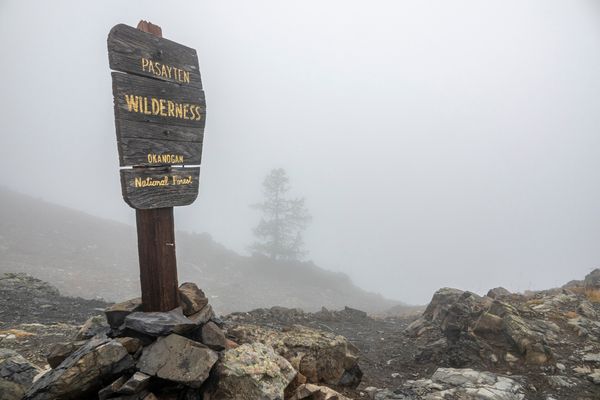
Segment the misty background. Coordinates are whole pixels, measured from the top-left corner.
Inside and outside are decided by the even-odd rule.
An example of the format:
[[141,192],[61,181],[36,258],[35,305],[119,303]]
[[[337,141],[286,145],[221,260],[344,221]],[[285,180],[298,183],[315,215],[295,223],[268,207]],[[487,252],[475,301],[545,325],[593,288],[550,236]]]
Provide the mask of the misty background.
[[310,260],[327,269],[346,272],[360,287],[411,303],[426,303],[438,287],[449,286],[481,292],[500,285],[516,291],[557,286],[584,275],[600,263],[600,156],[600,4],[595,0],[477,1],[259,1],[101,2],[0,0],[1,155],[2,186],[105,218],[135,224],[134,213],[121,199],[111,85],[106,45],[109,29],[120,22],[135,26],[141,18],[162,26],[164,37],[197,49],[208,104],[199,198],[193,205],[176,209],[175,229],[209,233],[218,243],[244,254],[259,215],[247,206],[261,199],[261,180],[272,167],[286,168],[295,194],[305,196],[313,221],[305,235]]

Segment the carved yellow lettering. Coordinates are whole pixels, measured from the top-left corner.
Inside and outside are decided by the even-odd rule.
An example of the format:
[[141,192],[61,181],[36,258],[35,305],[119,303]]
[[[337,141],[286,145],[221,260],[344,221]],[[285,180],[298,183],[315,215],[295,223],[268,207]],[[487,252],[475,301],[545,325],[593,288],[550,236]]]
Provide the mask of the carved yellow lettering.
[[167,103],[167,108],[168,116],[170,117],[174,117],[175,115],[175,104],[170,100],[168,100]]
[[183,116],[183,105],[178,103],[175,103],[175,109],[176,113],[175,114],[176,118],[182,118]]
[[130,112],[135,111],[133,112],[138,112],[139,106],[138,98],[136,96],[124,94],[127,105],[129,113]]
[[183,82],[188,83],[190,83],[190,72],[188,71],[183,70]]
[[188,120],[189,118],[187,114],[188,114],[189,110],[189,104],[184,104],[183,107],[183,119],[184,119]]
[[168,77],[171,78],[172,76],[172,71],[173,67],[172,66],[168,66],[167,64],[166,69],[167,67]]
[[148,72],[154,73],[152,74],[155,74],[154,66],[154,62],[150,60],[149,59]]
[[148,68],[149,60],[143,57],[141,59],[142,71],[146,71],[147,66]]
[[160,104],[159,100],[155,98],[151,98],[152,110],[152,114],[154,115],[158,115],[160,111]]
[[166,101],[164,99],[160,99],[159,101],[160,105],[160,115],[163,116],[167,116],[166,111]]
[[197,115],[196,120],[201,120],[202,116],[200,110],[200,106],[194,106],[194,109]]
[[143,108],[144,114],[149,115],[151,115],[151,111],[148,105],[148,98],[146,97],[143,98],[143,103],[144,107]]

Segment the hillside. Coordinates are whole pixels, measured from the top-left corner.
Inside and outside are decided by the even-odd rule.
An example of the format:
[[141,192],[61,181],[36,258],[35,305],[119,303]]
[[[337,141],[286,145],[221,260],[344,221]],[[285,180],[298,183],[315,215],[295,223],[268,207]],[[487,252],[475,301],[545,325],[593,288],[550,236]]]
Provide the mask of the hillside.
[[[54,284],[64,294],[88,298],[99,297],[111,302],[137,296],[139,292],[136,236],[134,227],[113,221],[99,218],[4,189],[0,190],[0,272],[26,272]],[[260,256],[241,256],[217,243],[207,234],[176,233],[179,280],[196,282],[204,288],[218,312],[224,313],[277,305],[314,311],[323,307],[337,309],[349,306],[372,312],[381,312],[400,303],[365,291],[354,285],[346,275],[327,271],[311,263],[275,262]]]

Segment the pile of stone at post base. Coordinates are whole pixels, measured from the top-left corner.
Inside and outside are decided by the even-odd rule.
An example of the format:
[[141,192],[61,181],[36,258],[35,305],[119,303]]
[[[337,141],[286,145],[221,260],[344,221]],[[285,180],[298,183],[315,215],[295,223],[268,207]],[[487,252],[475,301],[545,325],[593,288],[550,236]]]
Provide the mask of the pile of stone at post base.
[[47,360],[51,368],[30,386],[22,399],[29,400],[92,399],[109,400],[175,400],[264,399],[269,400],[288,399],[346,399],[341,395],[327,388],[309,384],[305,377],[294,368],[291,363],[268,344],[258,342],[238,344],[227,338],[222,322],[216,316],[204,293],[194,283],[183,283],[179,289],[180,308],[167,312],[142,312],[141,299],[135,299],[110,306],[103,316],[93,317],[86,322],[72,342],[56,344],[48,354]]

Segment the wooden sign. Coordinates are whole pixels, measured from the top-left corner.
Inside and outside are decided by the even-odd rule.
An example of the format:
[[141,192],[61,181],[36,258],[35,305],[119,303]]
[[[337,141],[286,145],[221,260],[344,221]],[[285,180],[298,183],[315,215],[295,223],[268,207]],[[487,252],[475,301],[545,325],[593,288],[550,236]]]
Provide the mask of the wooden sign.
[[108,39],[109,65],[118,72],[112,72],[115,120],[120,167],[134,167],[121,169],[122,194],[127,204],[136,209],[148,209],[190,205],[198,195],[199,167],[188,167],[200,165],[206,114],[206,106],[196,51],[180,44],[120,23],[110,31]]
[[113,72],[113,91],[115,106],[115,120],[120,162],[120,166],[174,164],[181,165],[185,164],[199,165],[201,160],[202,142],[206,115],[204,93],[199,89],[137,76]]
[[183,206],[193,203],[197,196],[198,190],[198,185],[199,167],[183,167],[181,168],[153,168],[125,169],[121,170],[121,183],[124,197],[126,202],[132,207],[138,209],[166,208],[174,205]]
[[202,88],[201,78],[198,63],[198,58],[195,50],[177,43],[123,24],[119,24],[112,28],[108,37],[109,65],[113,70],[135,74],[170,82]]

